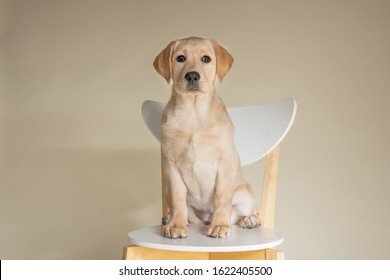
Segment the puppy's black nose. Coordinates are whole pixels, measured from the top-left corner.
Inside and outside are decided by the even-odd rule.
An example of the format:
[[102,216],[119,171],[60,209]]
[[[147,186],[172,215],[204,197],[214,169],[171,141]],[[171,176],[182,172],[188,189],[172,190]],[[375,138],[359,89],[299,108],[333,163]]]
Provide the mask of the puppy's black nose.
[[198,82],[200,78],[200,74],[199,73],[195,71],[192,71],[185,74],[185,79],[191,84],[197,83]]

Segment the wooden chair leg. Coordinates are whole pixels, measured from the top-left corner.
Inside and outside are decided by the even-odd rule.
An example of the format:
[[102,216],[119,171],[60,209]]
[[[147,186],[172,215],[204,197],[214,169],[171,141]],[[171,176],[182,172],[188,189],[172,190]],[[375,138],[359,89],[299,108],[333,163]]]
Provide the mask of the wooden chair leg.
[[217,252],[209,253],[210,255],[209,259],[212,260],[265,260],[266,258],[266,250],[257,250],[253,251],[233,252]]
[[131,246],[125,246],[123,250],[123,254],[122,259],[125,260],[209,260],[209,252],[186,252],[182,251],[162,250],[130,245]]
[[223,253],[223,252],[219,253],[213,252],[215,253],[210,253],[210,255],[209,259],[212,260],[283,260],[284,258],[284,252],[279,250],[273,249],[267,249],[263,250],[248,251],[240,252],[227,252]]
[[265,259],[268,260],[284,260],[284,252],[280,250],[272,249],[266,249],[265,252]]

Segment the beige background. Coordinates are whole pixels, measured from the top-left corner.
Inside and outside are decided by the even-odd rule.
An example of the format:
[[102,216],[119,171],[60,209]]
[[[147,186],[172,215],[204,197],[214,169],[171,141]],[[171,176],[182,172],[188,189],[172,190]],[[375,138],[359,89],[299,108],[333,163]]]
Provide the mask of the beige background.
[[[159,145],[146,129],[140,115],[140,107],[144,99],[167,101],[170,89],[152,67],[153,58],[170,40],[194,35],[215,38],[235,56],[235,65],[217,90],[227,105],[242,105],[263,103],[293,96],[299,104],[296,121],[282,147],[276,227],[285,237],[284,250],[288,259],[390,259],[390,183],[390,124],[390,1],[289,1],[156,1],[94,1],[10,0],[0,2],[0,122],[0,259],[119,259],[128,231],[160,222],[160,196]],[[260,184],[262,175],[260,163],[244,170],[252,184]]]

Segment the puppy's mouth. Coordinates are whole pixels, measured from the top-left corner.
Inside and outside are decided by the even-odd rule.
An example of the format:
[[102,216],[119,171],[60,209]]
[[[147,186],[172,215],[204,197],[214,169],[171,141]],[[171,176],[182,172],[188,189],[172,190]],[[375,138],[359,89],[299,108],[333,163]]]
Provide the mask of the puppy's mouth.
[[199,85],[197,84],[187,84],[186,88],[186,92],[190,94],[194,94],[199,92],[200,90]]
[[202,92],[202,88],[200,84],[193,85],[186,83],[176,83],[176,85],[174,85],[175,91],[179,93],[193,95],[198,94]]

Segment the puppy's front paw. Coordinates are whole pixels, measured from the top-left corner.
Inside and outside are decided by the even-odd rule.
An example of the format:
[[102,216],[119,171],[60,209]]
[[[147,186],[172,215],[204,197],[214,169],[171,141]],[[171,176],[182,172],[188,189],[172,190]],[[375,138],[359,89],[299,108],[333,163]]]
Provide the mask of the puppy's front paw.
[[241,218],[238,222],[238,223],[242,228],[246,228],[250,229],[258,227],[261,225],[261,222],[258,216],[259,215],[252,215],[250,216],[246,216]]
[[188,234],[188,230],[187,226],[177,226],[163,225],[162,228],[162,234],[164,237],[173,239],[180,238],[186,238]]
[[216,238],[216,237],[220,238],[223,237],[227,237],[231,235],[231,226],[229,225],[218,225],[216,226],[210,226],[209,230],[208,231],[208,236]]

